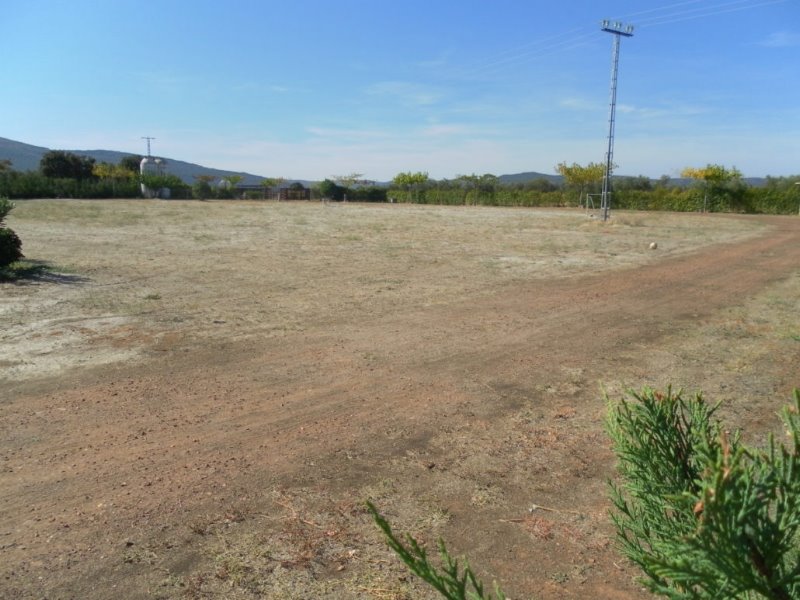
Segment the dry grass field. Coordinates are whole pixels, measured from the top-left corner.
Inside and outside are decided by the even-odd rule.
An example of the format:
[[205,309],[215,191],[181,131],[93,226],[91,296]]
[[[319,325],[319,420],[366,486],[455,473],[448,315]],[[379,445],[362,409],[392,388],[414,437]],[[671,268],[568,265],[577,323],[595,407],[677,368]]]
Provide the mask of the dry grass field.
[[307,203],[139,201],[19,201],[7,222],[21,236],[31,275],[0,286],[0,598],[304,598],[403,600],[435,598],[398,564],[363,508],[371,498],[400,531],[411,533],[432,546],[441,535],[455,555],[465,555],[488,582],[496,579],[511,598],[644,598],[634,570],[616,553],[608,517],[607,483],[614,462],[603,429],[606,391],[613,400],[630,387],[676,385],[723,402],[723,418],[757,438],[777,426],[776,412],[800,380],[800,219],[616,212],[607,224],[578,211]]

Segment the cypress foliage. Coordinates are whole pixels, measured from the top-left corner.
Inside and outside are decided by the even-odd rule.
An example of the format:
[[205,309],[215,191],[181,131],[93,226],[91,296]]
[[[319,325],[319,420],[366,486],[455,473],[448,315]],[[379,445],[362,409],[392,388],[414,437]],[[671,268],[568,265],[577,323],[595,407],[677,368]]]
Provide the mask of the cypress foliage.
[[800,598],[800,461],[800,392],[794,391],[794,404],[781,413],[790,442],[785,447],[770,436],[765,449],[759,449],[743,445],[738,434],[728,434],[714,416],[716,407],[708,405],[700,394],[688,401],[670,389],[663,393],[646,389],[610,409],[607,426],[617,456],[621,484],[612,484],[613,518],[622,551],[646,573],[645,585],[655,593],[675,599],[704,598],[767,598],[781,600]]
[[[676,600],[701,599],[748,599],[800,600],[800,390],[794,390],[794,402],[780,413],[789,442],[777,443],[771,434],[764,449],[744,445],[738,433],[729,433],[715,417],[718,405],[709,405],[700,394],[689,400],[668,388],[665,393],[646,388],[640,393],[631,392],[631,398],[609,406],[606,426],[618,459],[619,483],[611,482],[612,518],[622,552],[645,572],[642,583],[653,592]],[[370,502],[368,508],[391,548],[412,571],[449,600],[492,600],[467,563],[461,569],[440,540],[440,567],[436,568],[424,549],[409,535],[404,543]],[[506,598],[496,587],[497,600]]]
[[16,261],[24,257],[21,250],[22,242],[13,230],[5,226],[4,220],[7,215],[15,205],[6,198],[0,198],[0,269],[5,267]]
[[[461,570],[458,560],[451,557],[443,541],[439,540],[439,548],[441,567],[437,568],[430,560],[425,549],[410,535],[406,536],[406,543],[396,536],[387,520],[380,514],[371,502],[367,502],[367,507],[376,523],[383,532],[390,547],[408,567],[415,574],[439,592],[442,597],[448,600],[493,600],[492,594],[484,590],[483,583],[479,580],[466,562]],[[506,600],[506,596],[495,585],[496,600]]]

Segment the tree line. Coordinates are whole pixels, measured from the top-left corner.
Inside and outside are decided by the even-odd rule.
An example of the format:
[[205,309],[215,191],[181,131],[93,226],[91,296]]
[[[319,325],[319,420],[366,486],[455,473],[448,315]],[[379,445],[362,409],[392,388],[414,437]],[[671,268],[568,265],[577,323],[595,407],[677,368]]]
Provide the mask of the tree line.
[[136,198],[142,196],[142,184],[155,188],[171,187],[177,194],[189,194],[187,185],[177,176],[166,174],[140,174],[141,156],[135,155],[125,156],[118,164],[99,163],[93,158],[59,150],[46,152],[41,158],[38,170],[16,171],[8,160],[0,168],[0,197],[20,199],[31,198]]
[[[589,207],[598,202],[606,166],[595,162],[584,165],[562,162],[553,168],[562,181],[541,178],[519,183],[505,183],[493,174],[460,175],[452,179],[431,180],[427,172],[401,172],[387,185],[378,185],[358,173],[330,177],[311,187],[311,198],[317,200],[368,202],[396,202],[447,205],[468,205],[539,207]],[[276,199],[285,183],[283,178],[263,178],[260,187],[239,187],[243,177],[235,175],[222,178],[200,173],[191,185],[168,172],[139,174],[140,155],[125,156],[118,164],[98,163],[93,158],[62,151],[51,151],[42,156],[38,170],[22,172],[14,170],[9,161],[0,161],[0,197],[17,198],[61,197],[66,198],[134,198],[142,196],[142,185],[152,190],[169,189],[171,198],[218,199],[244,198],[257,199]],[[750,186],[737,169],[709,163],[703,167],[687,167],[681,174],[683,180],[676,181],[667,176],[655,180],[642,176],[633,177],[613,176],[611,183],[611,209],[782,214],[798,213],[800,206],[800,176],[767,177],[763,186]]]
[[[797,214],[800,204],[800,185],[800,175],[785,177],[767,177],[763,186],[753,186],[748,184],[737,169],[712,164],[700,168],[688,167],[680,173],[684,181],[676,181],[667,176],[655,180],[642,176],[632,177],[618,176],[612,177],[611,196],[612,208],[620,209],[692,212],[725,212],[779,214]],[[450,180],[432,180],[423,172],[397,174],[387,192],[389,198],[399,202],[457,205],[590,207],[599,201],[605,169],[604,165],[593,163],[586,165],[559,163],[554,170],[563,177],[560,184],[545,178],[536,179],[522,183],[502,183],[494,174],[462,175]]]

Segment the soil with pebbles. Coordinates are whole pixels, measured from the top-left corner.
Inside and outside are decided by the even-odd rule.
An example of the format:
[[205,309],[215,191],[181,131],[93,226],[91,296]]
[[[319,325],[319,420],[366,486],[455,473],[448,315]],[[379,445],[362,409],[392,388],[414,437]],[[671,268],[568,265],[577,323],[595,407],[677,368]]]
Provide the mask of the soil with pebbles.
[[777,426],[776,412],[799,384],[800,219],[617,214],[605,225],[576,212],[427,207],[240,203],[21,203],[12,215],[28,257],[50,262],[61,276],[0,284],[0,379],[0,596],[24,598],[202,598],[434,598],[389,553],[362,502],[371,498],[396,527],[431,545],[441,536],[456,555],[466,554],[482,578],[498,581],[511,598],[644,598],[634,570],[616,551],[608,518],[607,479],[613,476],[613,461],[603,429],[607,393],[618,398],[626,387],[675,383],[724,401],[722,416],[756,436]]

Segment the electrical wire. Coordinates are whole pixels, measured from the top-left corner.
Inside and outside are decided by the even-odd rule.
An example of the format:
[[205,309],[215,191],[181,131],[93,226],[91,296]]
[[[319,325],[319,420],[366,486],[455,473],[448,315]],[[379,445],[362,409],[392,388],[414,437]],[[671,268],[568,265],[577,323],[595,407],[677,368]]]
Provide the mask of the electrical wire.
[[486,62],[482,63],[471,70],[472,74],[479,74],[496,71],[504,67],[512,66],[512,65],[531,61],[544,56],[578,47],[584,45],[587,40],[598,37],[596,31],[587,31],[580,35],[569,37],[544,47],[534,48],[522,51],[514,50],[510,50],[506,52],[507,56]]
[[[637,28],[656,26],[703,18],[775,4],[784,2],[787,0],[761,0],[754,3],[750,0],[734,0],[725,2],[659,14],[637,20],[635,24]],[[633,17],[643,14],[658,12],[677,6],[689,4],[696,4],[699,0],[690,0],[690,1],[647,11],[643,11],[622,16],[615,19],[628,21]]]
[[[469,71],[471,75],[489,75],[510,67],[533,62],[543,57],[574,49],[585,45],[594,39],[600,39],[599,30],[593,30],[586,27],[582,27],[556,34],[503,51],[487,58],[481,63],[476,65]],[[638,28],[651,27],[704,18],[786,2],[786,0],[730,0],[709,5],[706,0],[684,0],[678,2],[614,17],[613,21],[629,21],[633,18],[648,15],[642,19],[637,19],[634,25]],[[705,6],[691,6],[705,3]]]
[[618,17],[616,17],[612,20],[629,20],[633,17],[639,16],[640,15],[652,13],[690,4],[696,4],[707,0],[684,0],[686,1],[675,3],[673,4],[628,14]]

